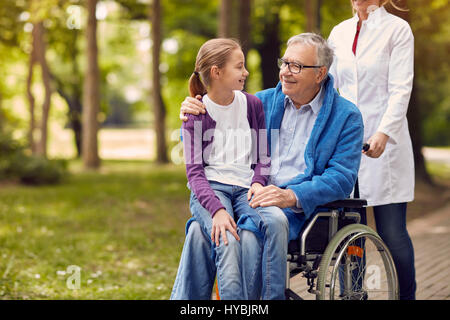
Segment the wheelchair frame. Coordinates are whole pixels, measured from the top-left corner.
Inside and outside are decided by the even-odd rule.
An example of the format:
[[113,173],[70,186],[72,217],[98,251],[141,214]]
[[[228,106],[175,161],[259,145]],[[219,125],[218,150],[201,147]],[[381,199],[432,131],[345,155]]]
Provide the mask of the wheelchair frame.
[[[332,202],[322,206],[326,211],[320,211],[310,220],[297,240],[290,241],[287,259],[286,291],[285,292],[286,299],[297,300],[304,300],[290,288],[290,278],[300,273],[307,279],[308,292],[316,295],[316,299],[325,299],[325,285],[324,280],[326,269],[330,266],[332,262],[335,262],[335,269],[338,262],[342,258],[344,250],[350,243],[348,239],[354,239],[358,238],[369,237],[374,243],[381,255],[386,269],[389,290],[393,292],[389,294],[389,299],[398,299],[398,280],[393,261],[388,249],[376,232],[364,225],[359,224],[360,220],[360,214],[351,210],[361,208],[367,205],[367,201],[363,199],[347,199]],[[308,245],[308,240],[314,240],[314,236],[324,230],[317,230],[328,225],[328,234],[324,242],[324,235],[320,234],[318,244]],[[368,295],[363,293],[359,295],[354,293],[347,295],[357,299],[367,299]],[[329,288],[333,294],[335,282],[331,281],[333,288]],[[339,250],[343,246],[344,246],[338,255],[334,250]],[[336,277],[337,270],[335,270],[334,277]],[[352,281],[346,280],[348,285]],[[325,246],[324,251],[319,250]],[[328,221],[323,219],[328,217]],[[320,226],[318,221],[321,221]]]

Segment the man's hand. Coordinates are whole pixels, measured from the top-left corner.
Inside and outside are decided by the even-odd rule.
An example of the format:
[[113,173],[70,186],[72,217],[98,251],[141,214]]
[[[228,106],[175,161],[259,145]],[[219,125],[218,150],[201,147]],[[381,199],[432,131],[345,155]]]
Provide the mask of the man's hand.
[[247,197],[249,202],[251,199],[252,195],[263,189],[263,186],[259,183],[253,183],[248,191]]
[[225,245],[228,245],[228,238],[227,240],[226,230],[230,231],[231,234],[235,237],[237,241],[240,241],[240,238],[237,233],[237,226],[234,220],[231,216],[226,210],[222,208],[217,211],[214,216],[213,219],[211,235],[211,240],[216,243],[216,246],[219,246],[220,242],[219,241],[221,234]]
[[389,136],[381,132],[376,132],[373,136],[369,138],[367,142],[370,146],[369,150],[362,152],[367,156],[373,158],[377,158],[381,156],[383,153],[385,149]]
[[186,97],[184,101],[182,102],[180,110],[180,120],[185,121],[189,119],[185,116],[186,112],[188,114],[192,114],[197,115],[201,113],[204,114],[206,109],[205,105],[199,100],[203,97],[200,95],[198,95],[194,98],[190,97]]
[[278,187],[273,185],[268,185],[270,186],[263,187],[255,192],[253,198],[250,202],[250,205],[253,209],[259,206],[261,207],[276,206],[280,208],[284,208],[296,206],[297,201],[295,195],[293,191],[289,189],[282,189]]

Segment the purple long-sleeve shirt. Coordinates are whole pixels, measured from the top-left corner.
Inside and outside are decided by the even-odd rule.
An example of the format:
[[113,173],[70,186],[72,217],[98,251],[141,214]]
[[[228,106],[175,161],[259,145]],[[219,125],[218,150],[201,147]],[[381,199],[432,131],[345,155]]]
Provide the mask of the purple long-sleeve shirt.
[[[212,217],[220,208],[225,208],[213,191],[205,175],[205,152],[214,139],[214,131],[216,123],[207,112],[205,114],[193,115],[187,114],[188,120],[182,124],[182,129],[187,178],[191,189],[203,207],[210,212]],[[247,117],[252,133],[252,151],[256,158],[256,162],[250,166],[255,171],[251,183],[259,183],[264,186],[266,185],[270,174],[270,159],[267,144],[267,136],[265,118],[262,103],[256,96],[243,92],[247,99]]]

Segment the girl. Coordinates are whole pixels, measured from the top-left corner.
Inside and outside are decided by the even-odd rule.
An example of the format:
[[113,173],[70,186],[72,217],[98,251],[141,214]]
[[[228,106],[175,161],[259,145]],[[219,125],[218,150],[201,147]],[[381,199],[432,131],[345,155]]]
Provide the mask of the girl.
[[192,97],[202,95],[206,110],[206,114],[190,115],[188,121],[183,123],[182,128],[188,185],[191,190],[190,207],[193,218],[199,225],[205,237],[210,238],[211,248],[204,248],[205,263],[191,261],[189,251],[185,243],[171,299],[209,299],[215,275],[217,275],[219,293],[222,299],[248,299],[247,289],[243,281],[246,277],[243,273],[240,236],[241,229],[248,229],[261,236],[256,226],[260,225],[256,212],[248,205],[248,200],[256,190],[266,185],[270,169],[270,160],[264,147],[259,150],[261,145],[266,143],[265,120],[261,101],[253,95],[242,92],[246,78],[249,74],[245,67],[244,55],[239,44],[232,39],[212,39],[203,44],[198,53],[194,72],[189,81],[189,89]]

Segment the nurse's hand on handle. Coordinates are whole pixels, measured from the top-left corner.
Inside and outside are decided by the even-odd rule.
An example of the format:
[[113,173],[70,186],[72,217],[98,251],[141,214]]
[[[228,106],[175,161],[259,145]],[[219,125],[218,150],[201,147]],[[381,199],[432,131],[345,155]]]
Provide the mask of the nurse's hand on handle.
[[188,119],[185,115],[186,113],[191,114],[197,115],[201,113],[204,114],[205,112],[206,107],[204,105],[200,100],[203,97],[199,95],[198,94],[195,98],[191,97],[186,97],[184,101],[182,102],[180,110],[180,120],[185,121],[189,120]]
[[364,154],[369,157],[373,158],[377,158],[381,156],[385,150],[386,144],[389,138],[389,136],[381,132],[376,132],[373,136],[369,138],[367,142],[370,146],[370,148],[366,151],[363,150],[363,154]]

